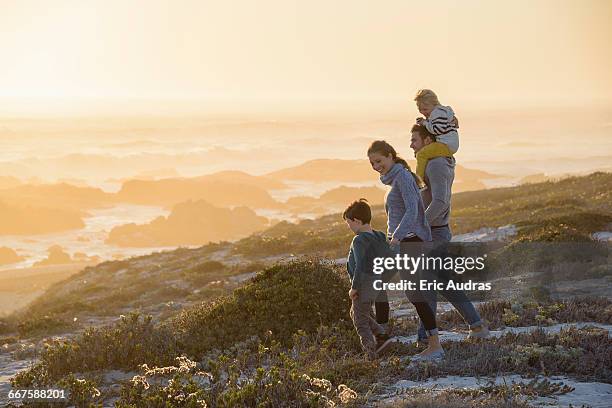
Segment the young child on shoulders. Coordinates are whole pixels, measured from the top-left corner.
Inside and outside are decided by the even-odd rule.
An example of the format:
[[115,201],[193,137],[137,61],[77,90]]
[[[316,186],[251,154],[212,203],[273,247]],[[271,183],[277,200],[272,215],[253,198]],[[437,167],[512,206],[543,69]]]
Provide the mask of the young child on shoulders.
[[384,327],[377,322],[373,315],[372,308],[376,300],[381,294],[375,289],[373,284],[375,279],[382,279],[382,275],[375,275],[373,271],[373,261],[375,257],[387,257],[392,255],[385,232],[375,230],[370,226],[371,216],[371,209],[366,199],[361,199],[350,204],[343,214],[343,218],[355,235],[351,243],[347,260],[347,269],[351,282],[351,288],[349,293],[352,303],[350,315],[361,342],[362,347],[369,359],[374,359],[392,343]]
[[451,157],[458,151],[459,145],[458,124],[453,109],[449,106],[445,106],[441,105],[436,94],[432,90],[426,89],[422,89],[417,92],[415,99],[419,112],[426,117],[417,119],[417,124],[424,126],[426,129],[436,137],[436,142],[430,144],[422,148],[416,155],[417,163],[416,173],[423,181],[425,174],[425,169],[428,161],[437,157]]

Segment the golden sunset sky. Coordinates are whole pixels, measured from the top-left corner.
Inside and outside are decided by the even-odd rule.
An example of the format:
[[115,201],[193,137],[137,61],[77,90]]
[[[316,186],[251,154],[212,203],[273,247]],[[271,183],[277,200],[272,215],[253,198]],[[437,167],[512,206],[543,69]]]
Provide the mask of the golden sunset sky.
[[54,0],[50,1],[0,0],[0,51],[0,113],[24,113],[77,112],[86,108],[116,113],[138,107],[185,110],[192,106],[236,110],[300,107],[401,105],[411,101],[416,89],[426,87],[437,90],[443,103],[477,107],[506,106],[512,107],[610,105],[612,98],[612,0],[469,1],[438,0],[433,2],[401,0],[374,1],[354,0],[244,0],[222,1],[189,0],[171,1],[149,0]]

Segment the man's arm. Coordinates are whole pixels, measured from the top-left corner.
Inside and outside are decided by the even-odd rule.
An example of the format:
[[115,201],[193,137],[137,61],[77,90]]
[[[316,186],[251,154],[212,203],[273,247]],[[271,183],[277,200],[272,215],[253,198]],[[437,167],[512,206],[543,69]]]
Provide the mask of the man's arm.
[[430,160],[427,165],[426,173],[429,183],[429,188],[431,192],[431,202],[425,211],[425,215],[430,225],[433,225],[432,221],[443,215],[450,207],[450,180],[448,176],[448,172],[446,162],[439,160]]

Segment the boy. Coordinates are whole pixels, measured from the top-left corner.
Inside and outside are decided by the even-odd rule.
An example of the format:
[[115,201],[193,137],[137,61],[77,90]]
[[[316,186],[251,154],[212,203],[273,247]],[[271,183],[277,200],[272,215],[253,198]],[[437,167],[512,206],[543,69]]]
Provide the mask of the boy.
[[459,147],[458,124],[453,111],[451,107],[441,105],[436,94],[432,90],[426,89],[422,89],[417,92],[415,99],[419,112],[425,116],[425,118],[417,118],[417,124],[423,126],[432,134],[436,136],[436,142],[430,144],[419,151],[416,155],[417,163],[416,174],[424,181],[425,169],[428,161],[433,158],[438,157],[451,157],[457,152]]
[[350,204],[343,214],[343,218],[349,227],[355,234],[351,244],[347,261],[347,268],[351,282],[351,288],[349,293],[352,303],[350,314],[356,330],[360,338],[361,344],[368,357],[374,359],[391,344],[392,340],[386,333],[385,328],[374,319],[372,311],[372,305],[380,294],[373,286],[374,279],[383,279],[383,275],[374,275],[373,270],[373,258],[392,256],[390,248],[387,242],[386,234],[380,231],[373,230],[370,225],[371,217],[371,209],[365,198]]

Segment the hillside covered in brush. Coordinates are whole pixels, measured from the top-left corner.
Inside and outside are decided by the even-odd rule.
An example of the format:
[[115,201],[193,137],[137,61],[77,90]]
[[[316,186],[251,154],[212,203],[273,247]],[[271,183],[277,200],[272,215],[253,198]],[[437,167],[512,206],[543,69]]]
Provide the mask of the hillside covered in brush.
[[[105,262],[94,267],[88,267],[64,281],[57,283],[25,310],[16,314],[25,333],[41,325],[78,325],[92,319],[109,317],[134,310],[166,316],[186,305],[211,298],[231,290],[240,282],[278,261],[305,255],[328,257],[332,259],[345,257],[353,235],[338,213],[311,220],[304,220],[296,224],[282,222],[264,231],[234,242],[216,242],[194,249],[185,248],[119,261]],[[612,173],[595,173],[588,176],[503,188],[461,193],[453,196],[453,214],[451,227],[455,235],[471,232],[484,227],[493,228],[513,224],[519,227],[508,243],[538,241],[551,242],[578,241],[591,242],[593,233],[606,230],[612,222]],[[372,225],[376,229],[386,231],[386,219],[381,205],[374,208]]]
[[[71,390],[74,402],[115,404],[122,407],[203,406],[291,406],[368,405],[379,399],[399,381],[418,381],[445,376],[563,376],[578,381],[595,381],[612,385],[612,343],[605,328],[612,324],[611,282],[612,272],[608,264],[609,244],[594,240],[593,233],[610,230],[612,173],[595,173],[588,176],[496,189],[456,194],[453,199],[453,229],[456,234],[513,225],[517,231],[492,247],[492,254],[506,270],[494,281],[497,291],[478,305],[481,315],[499,335],[485,341],[468,340],[458,334],[446,342],[447,357],[440,366],[411,366],[409,356],[419,351],[412,342],[399,342],[390,356],[376,361],[363,360],[348,314],[348,281],[343,263],[352,235],[338,213],[294,224],[284,222],[235,242],[219,242],[192,249],[186,248],[92,266],[54,286],[25,309],[0,321],[0,334],[6,353],[23,358],[34,358],[35,365],[16,374],[13,387],[32,388],[62,387]],[[528,407],[525,397],[568,394],[569,390],[537,378],[531,385],[481,388],[477,393],[443,393],[437,405],[427,405],[427,398],[413,390],[406,397],[414,406],[471,407],[477,402],[483,407]],[[589,245],[595,249],[586,257],[554,256],[543,263],[527,262],[520,244],[549,243],[555,252],[567,244]],[[394,317],[395,333],[409,339],[418,325],[405,300],[393,299],[393,307],[408,311]],[[439,314],[440,328],[455,333],[465,332],[465,324],[454,311]],[[385,218],[381,207],[375,207],[373,227],[385,230]],[[543,253],[530,246],[528,255],[538,260]],[[520,260],[515,265],[503,261],[508,254]],[[585,329],[582,322],[601,325]],[[537,330],[521,330],[526,326],[538,326]],[[601,297],[577,295],[599,293]]]

